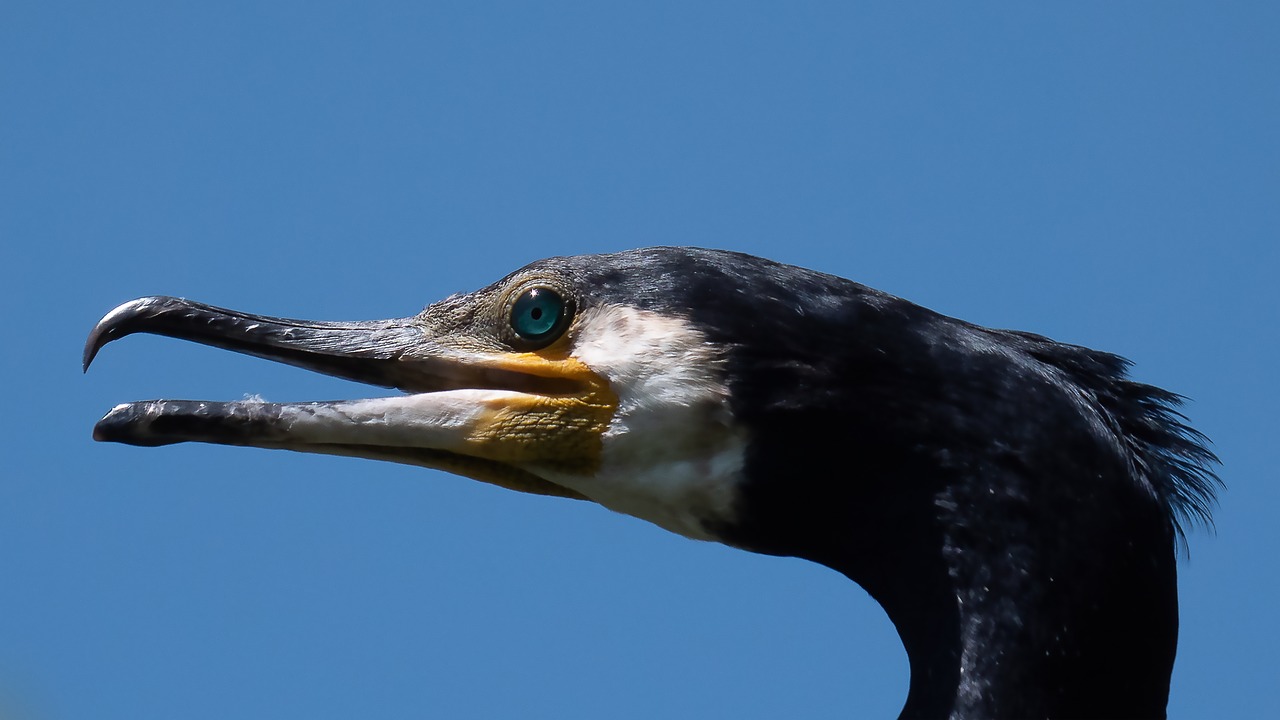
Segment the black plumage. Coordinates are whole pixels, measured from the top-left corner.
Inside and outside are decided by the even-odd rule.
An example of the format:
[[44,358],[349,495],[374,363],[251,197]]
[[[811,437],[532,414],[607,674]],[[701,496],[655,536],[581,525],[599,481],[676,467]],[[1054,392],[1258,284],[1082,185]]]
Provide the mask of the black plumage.
[[[704,517],[709,535],[751,551],[806,558],[837,570],[861,585],[884,607],[906,645],[913,679],[902,717],[1163,717],[1177,638],[1176,553],[1186,522],[1208,519],[1217,482],[1206,440],[1177,414],[1180,396],[1130,379],[1126,359],[1028,333],[982,328],[841,278],[732,252],[683,248],[653,248],[609,255],[556,258],[536,262],[479,292],[448,298],[419,316],[430,330],[490,349],[516,351],[499,308],[507,286],[533,275],[565,290],[576,313],[617,305],[686,321],[713,350],[733,420],[747,431],[745,458],[732,515]],[[125,314],[95,329],[89,356],[112,338],[139,331],[178,335],[350,377],[358,371],[247,347],[253,344],[205,337],[183,325]],[[136,435],[137,417],[109,425]]]

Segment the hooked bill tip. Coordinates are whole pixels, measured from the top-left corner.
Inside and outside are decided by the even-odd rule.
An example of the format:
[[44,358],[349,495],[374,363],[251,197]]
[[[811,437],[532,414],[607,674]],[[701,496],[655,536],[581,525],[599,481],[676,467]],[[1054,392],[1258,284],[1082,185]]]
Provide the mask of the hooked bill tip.
[[97,347],[94,347],[92,343],[94,338],[91,335],[85,346],[82,356],[82,373],[86,373],[97,352]]
[[133,332],[125,327],[128,322],[141,316],[153,314],[180,300],[164,296],[149,296],[122,303],[111,310],[96,323],[87,338],[82,357],[82,372],[86,372],[99,351],[105,344]]
[[91,331],[86,341],[82,355],[82,373],[86,373],[101,347],[105,342],[101,329],[106,318],[97,323]]

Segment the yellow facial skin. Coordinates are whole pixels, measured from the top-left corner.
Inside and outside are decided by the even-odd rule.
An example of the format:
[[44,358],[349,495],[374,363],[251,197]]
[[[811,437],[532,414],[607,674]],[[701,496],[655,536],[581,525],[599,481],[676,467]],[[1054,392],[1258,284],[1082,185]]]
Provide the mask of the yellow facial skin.
[[[419,320],[425,334],[457,353],[455,360],[473,372],[494,371],[495,376],[553,379],[556,383],[502,383],[506,390],[473,390],[466,395],[466,409],[450,405],[442,395],[440,404],[415,410],[418,417],[457,429],[444,438],[432,437],[431,447],[445,452],[429,458],[428,466],[526,492],[581,497],[578,493],[537,477],[536,469],[542,468],[565,474],[593,476],[601,466],[602,437],[612,421],[620,401],[607,381],[572,355],[575,334],[574,297],[557,278],[533,275],[513,279],[498,291],[477,293],[470,301],[470,309],[488,332],[475,333],[475,325],[455,325],[454,321],[466,308],[445,301],[424,311]],[[481,337],[491,332],[501,337],[510,321],[513,305],[522,293],[533,287],[547,287],[565,297],[571,323],[550,345],[531,351],[503,351]]]
[[510,353],[474,353],[467,364],[538,377],[566,380],[570,391],[560,394],[502,391],[476,391],[472,413],[462,420],[461,435],[446,447],[423,449],[398,448],[393,451],[398,461],[418,464],[523,492],[583,499],[579,493],[544,480],[529,469],[541,467],[579,475],[592,475],[600,468],[603,435],[610,424],[620,402],[607,381],[570,354],[571,340],[564,336],[550,346],[534,352]]
[[[482,409],[462,445],[456,449],[459,453],[497,463],[514,471],[520,466],[539,466],[576,474],[591,475],[600,467],[603,433],[607,430],[618,406],[618,399],[606,381],[578,360],[553,347],[543,351],[505,356],[492,363],[493,367],[540,376],[572,380],[578,391],[561,395],[515,394],[506,393],[481,400]],[[467,475],[476,479],[511,487],[515,478],[530,473],[522,471],[499,477]],[[577,496],[573,491],[553,486],[557,491],[551,494]],[[540,492],[534,487],[513,487],[530,492]],[[550,484],[540,480],[535,485]]]

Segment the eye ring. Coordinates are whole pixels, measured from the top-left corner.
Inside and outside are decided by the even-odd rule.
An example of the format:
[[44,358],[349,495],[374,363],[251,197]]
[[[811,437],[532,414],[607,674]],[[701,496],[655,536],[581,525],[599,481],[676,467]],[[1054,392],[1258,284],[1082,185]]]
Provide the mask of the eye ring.
[[558,290],[545,285],[527,286],[516,295],[510,305],[509,326],[519,344],[534,349],[549,345],[561,336],[569,324],[574,310],[572,300]]

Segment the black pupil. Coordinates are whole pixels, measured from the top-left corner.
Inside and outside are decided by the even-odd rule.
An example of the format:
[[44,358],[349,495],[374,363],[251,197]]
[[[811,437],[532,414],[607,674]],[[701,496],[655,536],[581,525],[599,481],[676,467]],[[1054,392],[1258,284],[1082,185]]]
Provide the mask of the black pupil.
[[565,299],[555,291],[547,288],[532,288],[522,293],[516,300],[512,309],[511,326],[517,335],[527,340],[540,342],[545,340],[554,339],[557,330],[561,325],[565,311]]

